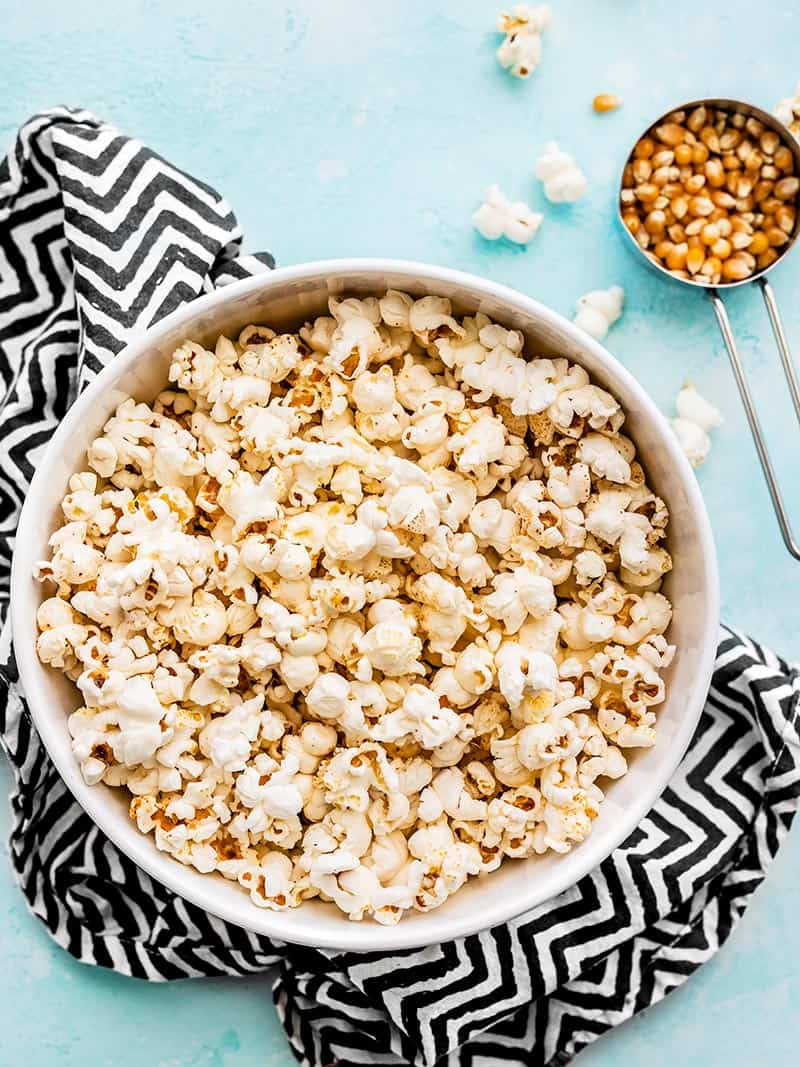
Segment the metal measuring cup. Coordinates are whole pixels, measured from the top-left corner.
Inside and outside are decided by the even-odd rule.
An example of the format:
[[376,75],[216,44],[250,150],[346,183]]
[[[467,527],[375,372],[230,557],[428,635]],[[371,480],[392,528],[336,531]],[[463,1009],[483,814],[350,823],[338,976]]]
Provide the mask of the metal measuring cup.
[[[800,388],[773,291],[766,276],[786,255],[795,244],[800,230],[800,196],[794,203],[798,217],[788,241],[778,252],[778,257],[773,263],[741,280],[729,281],[723,280],[713,284],[697,276],[686,278],[678,277],[641,247],[623,220],[623,206],[621,196],[624,182],[621,178],[617,204],[619,221],[632,246],[650,267],[673,282],[705,291],[711,300],[730,361],[775,512],[786,548],[794,558],[800,560],[800,546],[794,537],[753,399],[738,351],[721,291],[754,282],[759,284],[777,345],[796,416],[800,422]],[[635,145],[654,128],[667,121],[673,113],[681,111],[688,113],[702,106],[712,111],[721,110],[731,114],[740,113],[758,119],[766,130],[772,130],[792,153],[795,167],[794,174],[800,178],[800,143],[782,123],[772,115],[750,104],[736,100],[712,98],[694,101],[671,108],[648,126],[636,140]],[[626,165],[633,157],[633,149],[626,159]]]

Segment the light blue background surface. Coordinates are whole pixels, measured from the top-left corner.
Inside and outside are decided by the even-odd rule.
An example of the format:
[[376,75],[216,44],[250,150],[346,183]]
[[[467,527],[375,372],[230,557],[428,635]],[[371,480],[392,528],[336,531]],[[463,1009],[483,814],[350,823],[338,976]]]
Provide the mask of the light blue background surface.
[[[730,374],[706,300],[656,279],[638,265],[619,239],[612,213],[614,178],[630,144],[647,122],[673,103],[705,94],[738,96],[769,108],[800,79],[800,9],[790,2],[699,4],[681,0],[666,5],[634,0],[553,0],[554,24],[545,37],[543,65],[528,83],[502,73],[492,54],[500,40],[492,31],[500,0],[404,0],[195,1],[3,2],[1,37],[0,137],[9,144],[17,126],[35,110],[62,102],[87,106],[226,193],[239,216],[252,249],[270,247],[281,264],[349,254],[401,256],[463,268],[515,286],[570,316],[581,292],[617,283],[627,290],[627,311],[608,339],[608,347],[635,373],[669,414],[678,387],[689,377],[722,408],[726,419],[700,477],[720,552],[724,618],[797,658],[799,567],[783,551]],[[151,986],[81,966],[55,947],[25,909],[5,862],[0,867],[0,1065],[42,1067],[283,1067],[293,1062],[273,1010],[267,981],[210,981]],[[800,841],[794,832],[737,932],[716,959],[660,1006],[600,1041],[579,1060],[582,1067],[628,1064],[743,1067],[762,1062],[777,1067],[798,1063]],[[758,294],[741,290],[730,298],[730,309],[759,400],[767,405],[770,439],[800,526],[800,434],[792,423]],[[543,229],[528,250],[486,244],[468,223],[487,183],[546,211]],[[549,137],[574,154],[591,180],[591,195],[573,208],[545,206],[531,166]],[[800,254],[773,276],[790,336],[800,351]],[[594,116],[590,101],[598,91],[618,91],[625,106],[611,115]]]

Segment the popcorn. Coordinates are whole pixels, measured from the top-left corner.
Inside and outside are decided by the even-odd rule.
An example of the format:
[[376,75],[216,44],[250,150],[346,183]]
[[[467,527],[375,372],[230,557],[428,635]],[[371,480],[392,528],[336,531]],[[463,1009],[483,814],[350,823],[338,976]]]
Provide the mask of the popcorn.
[[543,182],[545,195],[551,202],[559,203],[576,201],[585,195],[588,190],[588,181],[576,164],[573,158],[559,148],[556,142],[551,141],[546,143],[542,154],[537,161],[534,170],[535,176]]
[[420,684],[413,684],[405,695],[401,706],[385,715],[371,732],[377,741],[394,742],[411,735],[424,749],[436,748],[456,738],[463,726],[459,715],[441,704],[438,694]]
[[[151,405],[124,400],[88,450],[88,469],[71,476],[61,506],[63,520],[35,574],[49,589],[37,615],[39,657],[75,681],[79,697],[67,725],[84,780],[127,790],[135,825],[178,861],[237,882],[257,907],[284,911],[318,895],[353,918],[394,924],[406,911],[436,908],[472,877],[492,871],[506,858],[566,851],[587,835],[604,796],[596,783],[625,774],[627,748],[652,746],[673,648],[665,637],[672,607],[658,589],[673,563],[665,546],[668,511],[647,486],[617,400],[564,358],[529,354],[522,333],[493,323],[482,313],[460,317],[446,298],[390,292],[378,298],[331,298],[328,312],[292,335],[253,325],[207,349],[188,340],[172,355],[170,383]],[[715,417],[696,392],[682,393],[678,416],[706,430]],[[509,33],[529,36],[539,14],[509,15]]]
[[773,114],[796,136],[800,135],[800,85],[798,85],[794,96],[785,98],[779,101],[773,110]]
[[516,77],[527,78],[536,69],[541,59],[541,33],[551,22],[551,10],[546,4],[535,6],[520,4],[514,7],[510,13],[504,12],[498,17],[497,28],[506,35],[497,52],[498,61]]
[[692,466],[696,468],[702,465],[710,452],[711,442],[707,432],[723,422],[722,416],[718,409],[699,394],[694,384],[690,382],[683,386],[676,399],[677,417],[671,420],[673,428],[683,450]]
[[624,296],[624,290],[619,286],[613,286],[606,290],[597,290],[589,292],[579,298],[574,320],[577,325],[596,340],[601,341],[605,338],[610,328],[622,315]]
[[494,241],[504,237],[516,244],[529,244],[536,235],[543,220],[543,214],[532,211],[524,201],[512,202],[507,199],[497,185],[492,185],[487,189],[484,202],[472,215],[473,226],[485,239]]

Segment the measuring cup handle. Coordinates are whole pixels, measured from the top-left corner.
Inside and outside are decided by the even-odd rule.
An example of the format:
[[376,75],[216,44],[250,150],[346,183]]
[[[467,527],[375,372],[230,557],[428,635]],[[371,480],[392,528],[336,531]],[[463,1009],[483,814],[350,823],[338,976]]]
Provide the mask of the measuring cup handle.
[[[794,558],[800,560],[800,545],[795,541],[755,406],[738,352],[725,305],[718,290],[713,288],[708,290],[726,348],[774,509],[786,548]],[[772,289],[764,278],[760,284],[797,417],[800,421],[800,389]]]

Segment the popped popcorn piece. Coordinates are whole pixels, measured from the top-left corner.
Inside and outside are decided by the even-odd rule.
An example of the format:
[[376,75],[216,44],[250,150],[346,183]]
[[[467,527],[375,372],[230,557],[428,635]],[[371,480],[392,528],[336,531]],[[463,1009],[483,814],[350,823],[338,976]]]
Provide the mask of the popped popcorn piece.
[[689,382],[679,391],[676,401],[677,417],[670,420],[682,449],[693,467],[698,468],[707,459],[711,446],[711,442],[708,431],[720,425],[723,419],[719,410],[699,393],[693,383]]
[[[188,340],[172,355],[170,383],[151,405],[124,400],[88,450],[89,468],[71,476],[61,506],[63,520],[36,575],[49,589],[37,615],[39,657],[75,681],[79,696],[67,725],[85,781],[128,790],[131,819],[160,849],[203,873],[217,872],[240,885],[257,907],[283,911],[317,895],[354,919],[395,924],[406,911],[436,908],[473,876],[489,873],[507,858],[566,852],[589,832],[603,796],[596,783],[626,773],[625,749],[652,746],[673,648],[665,638],[672,607],[658,589],[673,563],[664,545],[668,516],[663,502],[648,489],[618,402],[567,359],[528,353],[523,333],[491,322],[483,313],[458,317],[446,298],[390,291],[379,298],[331,298],[328,312],[292,335],[253,325],[207,349]],[[694,392],[683,392],[678,415],[706,431],[717,416]]]
[[484,201],[472,216],[473,227],[486,239],[494,241],[504,237],[516,244],[529,244],[536,235],[543,220],[543,214],[532,211],[524,201],[510,202],[497,185],[492,185],[486,191]]
[[541,33],[550,24],[552,16],[549,6],[544,4],[535,6],[524,4],[517,4],[510,12],[504,12],[498,17],[497,28],[506,36],[497,51],[498,62],[515,77],[528,78],[540,63],[542,50]]
[[560,203],[573,202],[583,197],[588,190],[588,181],[571,156],[561,150],[555,141],[550,141],[545,144],[542,154],[536,162],[534,172],[536,177],[543,182],[545,195],[551,202]]
[[579,298],[574,321],[577,325],[596,340],[601,341],[605,338],[610,328],[622,315],[624,299],[624,290],[619,286],[613,286],[608,289],[588,292]]
[[773,110],[773,114],[796,136],[800,136],[800,84],[798,84],[794,96],[785,98],[779,101]]

